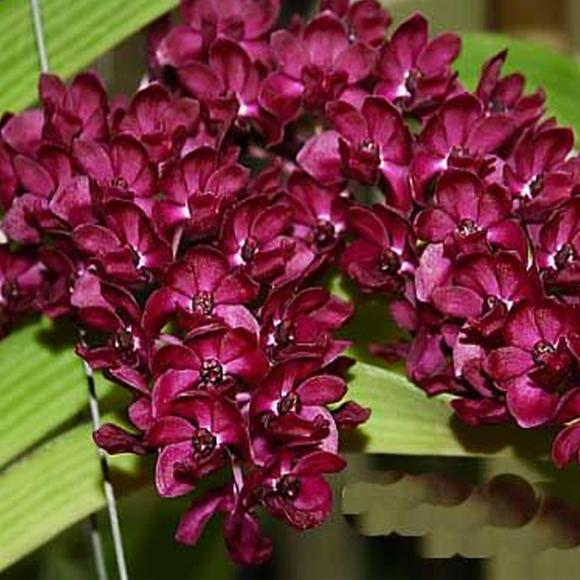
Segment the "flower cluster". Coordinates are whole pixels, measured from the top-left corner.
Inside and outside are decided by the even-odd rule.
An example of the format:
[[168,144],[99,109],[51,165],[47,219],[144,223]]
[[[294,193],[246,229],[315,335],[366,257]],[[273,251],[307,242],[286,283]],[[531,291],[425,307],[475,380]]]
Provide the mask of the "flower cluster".
[[[335,184],[347,179],[375,187],[381,197],[375,205],[356,203],[350,211],[346,229],[352,236],[340,259],[341,269],[364,291],[387,295],[392,319],[410,334],[410,340],[395,344],[371,345],[373,353],[386,359],[405,357],[408,376],[429,395],[450,394],[456,415],[470,424],[513,422],[523,428],[563,426],[553,445],[553,459],[560,467],[580,455],[580,408],[578,299],[580,276],[580,159],[573,149],[575,134],[544,115],[544,92],[525,93],[525,79],[520,74],[501,75],[506,52],[500,53],[484,64],[476,91],[470,92],[460,86],[450,66],[460,47],[456,38],[447,34],[428,41],[425,23],[416,15],[402,25],[382,48],[378,81],[371,94],[341,97],[325,107],[330,127],[309,139],[297,157],[304,170],[322,183]],[[400,71],[397,87],[385,88],[395,75],[394,62]],[[385,61],[394,66],[385,78]]]
[[[107,423],[94,434],[97,444],[111,453],[155,454],[155,487],[162,498],[194,494],[194,501],[178,525],[177,540],[194,545],[210,517],[222,514],[227,548],[237,563],[261,563],[271,555],[271,541],[260,533],[259,508],[303,531],[319,524],[330,514],[332,497],[325,475],[344,469],[345,463],[338,453],[339,433],[366,421],[370,411],[346,399],[345,375],[352,361],[343,354],[349,343],[334,336],[352,315],[352,305],[316,285],[316,279],[336,258],[343,241],[351,195],[338,184],[321,184],[295,164],[295,154],[305,137],[293,130],[283,133],[292,116],[279,117],[261,103],[275,79],[274,35],[269,35],[278,15],[278,2],[229,2],[183,1],[184,24],[169,30],[153,30],[150,41],[151,79],[130,99],[109,99],[99,78],[90,72],[77,75],[68,86],[54,75],[42,75],[39,86],[40,109],[3,117],[0,127],[0,199],[6,243],[0,250],[1,321],[3,332],[24,312],[39,311],[55,318],[69,315],[79,324],[78,355],[130,392],[129,429]],[[326,11],[304,32],[317,46],[340,33],[343,49],[349,45],[345,21]],[[346,52],[341,67],[360,57]],[[362,57],[375,50],[360,42]]]
[[212,516],[222,514],[227,547],[236,562],[262,563],[271,553],[271,542],[260,533],[258,507],[302,530],[323,522],[332,507],[326,475],[345,467],[338,451],[339,433],[366,421],[370,411],[345,398],[348,342],[334,336],[352,314],[352,305],[330,294],[314,280],[334,263],[363,290],[388,296],[393,319],[411,336],[405,343],[373,346],[375,354],[390,358],[405,355],[409,377],[429,394],[451,393],[456,414],[471,424],[512,421],[525,428],[554,424],[563,426],[554,446],[555,463],[565,464],[580,452],[579,320],[577,311],[580,255],[580,161],[573,151],[574,134],[544,116],[544,93],[527,93],[520,74],[502,75],[505,51],[485,63],[477,89],[471,93],[461,85],[453,66],[462,46],[458,36],[449,32],[430,38],[427,19],[416,13],[389,33],[391,19],[376,0],[322,0],[320,10],[306,23],[296,16],[286,28],[276,29],[280,0],[181,0],[181,23],[175,26],[166,18],[151,26],[148,41],[148,80],[131,99],[109,99],[97,76],[83,72],[67,86],[53,75],[41,76],[40,109],[2,118],[0,125],[0,199],[4,244],[0,249],[0,329],[5,332],[19,315],[32,311],[75,318],[81,328],[77,354],[130,392],[129,430],[108,423],[95,433],[95,442],[111,453],[156,454],[156,491],[165,498],[195,493],[193,503],[178,525],[177,539],[194,545]]

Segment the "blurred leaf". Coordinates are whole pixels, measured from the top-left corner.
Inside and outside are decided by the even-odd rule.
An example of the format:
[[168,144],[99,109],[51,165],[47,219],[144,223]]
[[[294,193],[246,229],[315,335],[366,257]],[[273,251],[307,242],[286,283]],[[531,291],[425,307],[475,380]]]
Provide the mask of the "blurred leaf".
[[[86,66],[127,37],[178,4],[178,0],[38,0],[41,5],[47,49],[51,71],[68,77]],[[0,94],[0,113],[7,110],[15,111],[31,105],[37,99],[37,84],[39,72],[39,65],[30,12],[30,2],[26,0],[1,0],[0,5],[0,69],[2,73],[2,90]]]
[[578,107],[578,98],[580,83],[580,68],[573,58],[541,45],[527,41],[517,40],[504,36],[486,33],[464,33],[463,38],[463,49],[457,64],[460,81],[472,91],[477,85],[482,65],[485,61],[506,48],[509,50],[504,72],[522,72],[527,78],[527,91],[531,92],[541,86],[547,94],[547,115],[557,117],[559,123],[571,126],[580,132],[580,107]]

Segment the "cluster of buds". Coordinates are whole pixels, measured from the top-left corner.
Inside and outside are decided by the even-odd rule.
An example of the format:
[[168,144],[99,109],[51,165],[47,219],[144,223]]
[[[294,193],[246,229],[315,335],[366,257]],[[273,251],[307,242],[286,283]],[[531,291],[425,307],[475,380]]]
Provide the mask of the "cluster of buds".
[[[334,263],[363,290],[388,296],[392,318],[410,334],[406,342],[372,347],[379,357],[405,356],[409,377],[430,395],[449,393],[458,416],[472,424],[512,421],[525,428],[554,424],[563,426],[553,448],[556,463],[563,466],[580,451],[579,321],[577,307],[580,273],[580,162],[573,152],[573,133],[544,117],[544,93],[526,94],[521,74],[501,75],[505,51],[485,64],[475,93],[463,88],[452,66],[462,47],[458,36],[449,32],[430,39],[427,20],[416,13],[389,34],[391,19],[376,0],[324,0],[310,22],[294,17],[286,28],[278,30],[279,0],[181,0],[181,23],[174,26],[165,18],[151,27],[148,42],[148,80],[131,100],[109,100],[97,76],[81,73],[67,86],[52,75],[40,79],[40,109],[2,118],[0,125],[0,202],[3,211],[2,232],[9,242],[0,253],[0,322],[3,332],[23,313],[38,310],[53,317],[72,316],[83,330],[77,353],[131,393],[128,430],[108,423],[95,433],[95,442],[111,453],[156,454],[155,487],[163,498],[194,494],[194,501],[177,528],[178,541],[194,545],[212,516],[222,514],[227,548],[237,563],[254,564],[269,558],[272,543],[260,533],[259,508],[303,531],[322,522],[331,510],[331,492],[325,476],[345,467],[338,451],[339,433],[366,421],[370,412],[353,401],[345,401],[348,342],[334,336],[352,314],[352,306],[314,283]],[[362,203],[362,191],[374,193],[376,204]]]

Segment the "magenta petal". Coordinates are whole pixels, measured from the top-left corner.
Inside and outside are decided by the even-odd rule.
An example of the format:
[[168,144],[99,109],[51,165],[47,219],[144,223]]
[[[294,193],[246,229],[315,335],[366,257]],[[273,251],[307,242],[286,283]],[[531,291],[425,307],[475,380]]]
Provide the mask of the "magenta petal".
[[152,394],[152,403],[153,413],[156,418],[168,414],[169,409],[172,402],[178,395],[187,391],[193,388],[198,378],[198,373],[194,370],[180,370],[168,369],[156,380]]
[[339,151],[339,135],[334,131],[326,131],[320,135],[310,138],[297,155],[297,161],[302,168],[310,175],[323,184],[334,184],[342,181],[341,166],[342,166],[341,157]]
[[90,255],[99,255],[112,250],[119,248],[121,242],[116,235],[110,230],[102,226],[87,224],[81,225],[74,229],[73,234],[73,241],[80,251]]
[[310,22],[305,29],[303,42],[309,54],[311,63],[318,66],[323,69],[332,69],[335,62],[339,55],[349,46],[347,34],[343,24],[335,15],[329,12],[326,12],[319,15]]
[[445,33],[438,36],[431,41],[420,54],[417,61],[418,68],[426,75],[436,75],[451,64],[455,60],[459,54],[461,49],[461,39],[457,34],[449,33]]
[[363,104],[362,112],[367,121],[369,135],[379,147],[381,158],[401,165],[409,163],[411,155],[411,137],[399,112],[385,99],[381,97],[368,97]]
[[241,305],[219,305],[214,310],[215,316],[223,321],[229,327],[233,329],[237,328],[241,328],[246,330],[257,336],[259,335],[260,329],[259,323],[251,312],[245,307]]
[[563,428],[554,439],[553,443],[551,456],[553,461],[557,467],[562,468],[574,460],[580,463],[580,425],[576,423]]
[[550,421],[554,416],[557,410],[558,394],[548,392],[534,384],[527,376],[520,380],[516,380],[508,389],[506,397],[508,408],[520,427],[527,428],[533,428],[544,424]]
[[246,304],[255,299],[259,291],[259,285],[243,270],[237,270],[221,279],[215,290],[215,301],[224,304]]
[[517,347],[508,346],[496,349],[490,352],[487,357],[486,364],[486,370],[493,378],[499,381],[506,381],[525,374],[534,367],[534,362],[530,353]]
[[369,47],[361,43],[354,43],[345,50],[341,52],[336,61],[335,66],[337,70],[342,70],[346,72],[350,83],[356,83],[366,78],[371,72],[375,63],[375,52]]
[[266,110],[285,123],[289,122],[295,118],[299,112],[302,103],[303,85],[282,73],[274,73],[269,75],[261,84],[259,96],[259,104]]
[[434,305],[442,312],[450,316],[461,318],[466,318],[478,316],[482,313],[483,301],[480,295],[470,289],[459,286],[448,286],[435,289],[432,295]]
[[416,290],[418,299],[426,302],[430,300],[434,290],[443,285],[448,280],[451,273],[451,263],[449,259],[444,256],[444,251],[443,244],[429,244],[424,251],[420,259],[420,263],[416,273]]
[[160,496],[165,497],[176,497],[184,495],[190,492],[194,487],[193,485],[176,479],[176,470],[183,466],[188,464],[191,460],[192,449],[191,442],[187,442],[172,444],[165,447],[160,451],[156,464],[155,482],[157,490]]
[[160,65],[169,65],[177,67],[193,60],[197,60],[201,54],[203,40],[201,34],[186,26],[175,26],[163,39],[159,45],[155,53]]
[[470,151],[481,154],[496,152],[514,132],[515,125],[512,119],[506,115],[495,115],[490,117],[485,117],[475,124],[466,144]]
[[456,229],[456,223],[447,212],[439,208],[434,208],[430,207],[423,210],[417,215],[415,223],[415,229],[420,239],[431,242],[441,242]]
[[368,135],[368,130],[366,120],[362,113],[358,111],[355,107],[341,100],[329,103],[326,108],[326,114],[337,132],[339,133],[355,146],[362,142]]
[[162,447],[171,444],[190,440],[194,433],[194,428],[188,421],[179,417],[167,416],[156,420],[147,432],[145,439],[148,445],[154,447]]
[[97,142],[79,139],[76,139],[73,144],[73,154],[79,167],[91,177],[101,184],[108,185],[114,176],[112,167],[109,155],[103,146]]
[[302,404],[307,405],[324,405],[339,401],[345,394],[347,389],[345,381],[338,377],[331,375],[320,375],[310,378],[303,382],[297,389]]
[[78,226],[94,220],[92,209],[92,200],[89,181],[86,176],[78,176],[56,192],[51,201],[49,206],[52,212],[72,227]]
[[203,499],[194,502],[187,512],[183,515],[180,521],[174,538],[179,542],[188,545],[195,545],[199,539],[207,523],[220,508],[224,500],[223,494],[219,492],[210,492],[203,497]]
[[42,111],[38,110],[32,110],[14,116],[8,120],[1,130],[2,139],[13,149],[17,152],[29,155],[34,155],[39,147],[42,136],[42,129],[44,121],[44,115]]
[[224,532],[229,553],[234,560],[240,564],[247,565],[255,565],[262,564],[270,558],[272,551],[272,543],[269,539],[262,536],[258,521],[253,517],[245,513],[241,514],[232,513],[226,520],[224,527]]
[[276,56],[281,69],[285,74],[294,79],[299,79],[303,68],[309,64],[310,60],[306,48],[298,37],[286,30],[280,30],[274,32],[271,37],[271,46]]
[[211,47],[209,61],[211,70],[215,72],[222,81],[225,88],[234,92],[240,95],[244,93],[251,74],[252,63],[249,57],[242,47],[229,39],[221,38],[216,41]]
[[206,65],[199,62],[194,61],[184,66],[179,68],[178,73],[179,79],[183,86],[194,96],[204,101],[209,99],[216,98],[222,88],[222,83],[216,74]]
[[56,185],[48,170],[43,167],[37,160],[24,156],[16,156],[13,161],[14,170],[23,187],[29,192],[47,198],[53,193]]
[[428,37],[428,23],[425,17],[419,13],[415,13],[402,23],[395,32],[391,40],[391,47],[396,56],[399,63],[403,70],[410,70],[422,49],[426,45]]

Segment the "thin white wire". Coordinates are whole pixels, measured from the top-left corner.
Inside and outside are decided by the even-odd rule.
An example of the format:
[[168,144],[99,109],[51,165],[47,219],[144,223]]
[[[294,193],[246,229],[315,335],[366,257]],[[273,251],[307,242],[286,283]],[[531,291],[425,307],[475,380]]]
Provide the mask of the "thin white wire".
[[[105,452],[101,448],[97,448],[103,476],[103,484],[110,523],[118,571],[120,580],[128,580],[128,574],[125,557],[116,501],[113,487],[110,480],[107,458]],[[100,411],[95,386],[94,376],[91,368],[86,361],[83,360],[89,393],[89,405],[92,423],[96,431],[101,425]],[[84,333],[81,332],[81,341],[84,341]]]
[[103,547],[96,514],[91,514],[88,519],[88,529],[97,572],[97,578],[100,580],[108,580],[108,575],[107,573]]
[[[110,480],[107,458],[103,450],[97,447],[103,479],[103,485],[110,523],[118,571],[120,580],[128,580],[128,575],[114,490]],[[48,72],[49,66],[41,13],[40,0],[30,0],[31,11],[34,31],[38,53],[40,67],[42,72]],[[91,541],[99,580],[108,580],[101,536],[95,515],[91,514],[89,520]],[[101,425],[99,404],[97,398],[93,373],[89,365],[84,361],[84,367],[87,383],[89,399],[89,406],[93,428],[98,429]],[[84,334],[81,330],[80,338],[84,342]]]
[[44,37],[43,27],[39,0],[30,0],[33,24],[41,71],[45,74],[49,69],[47,52]]

